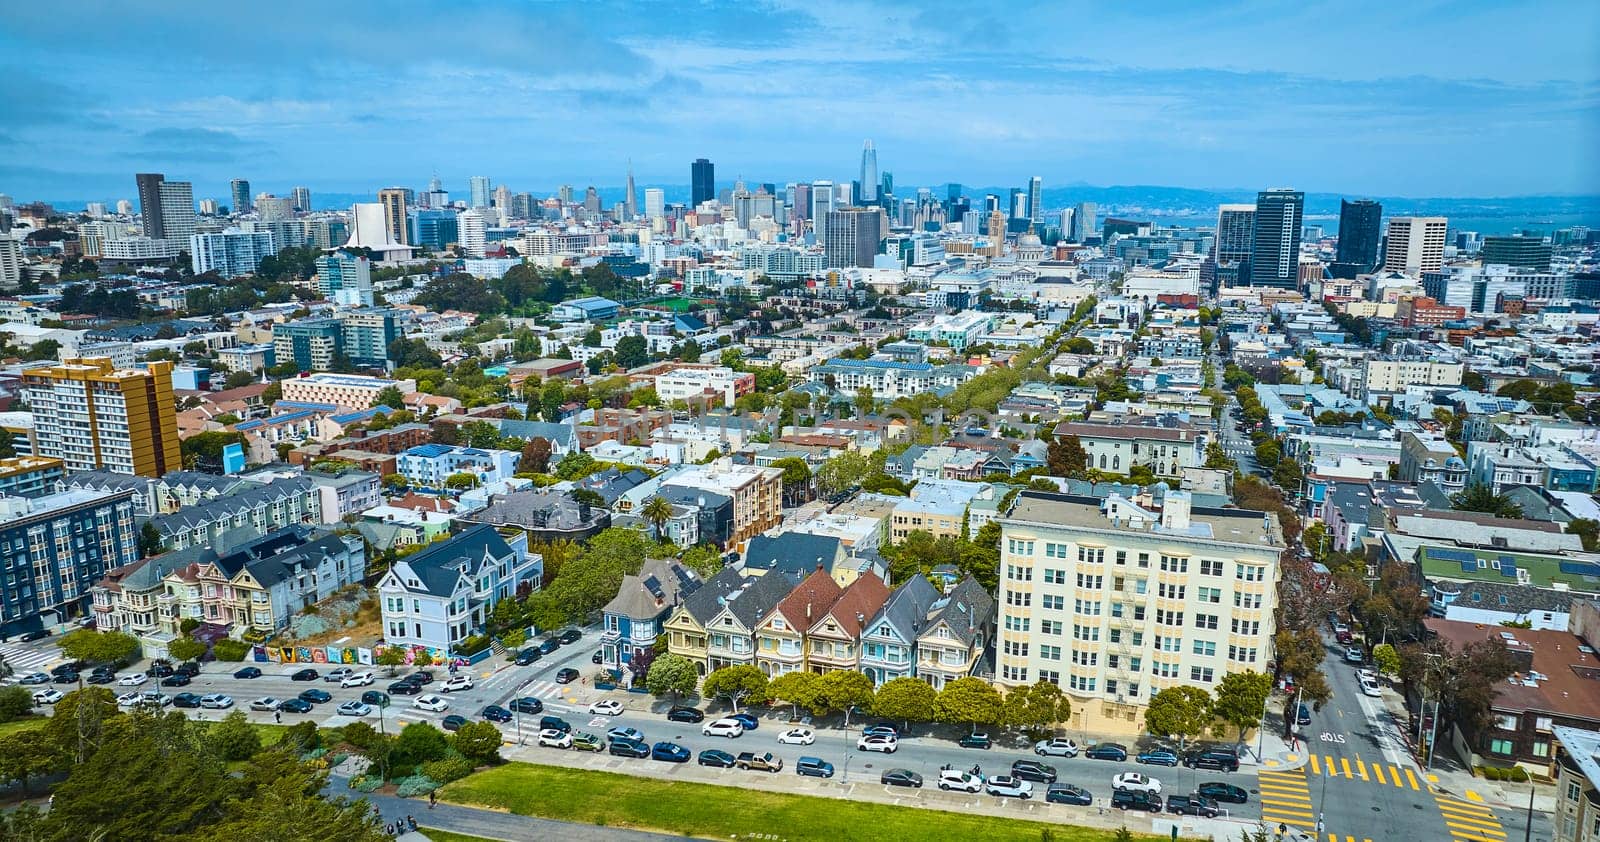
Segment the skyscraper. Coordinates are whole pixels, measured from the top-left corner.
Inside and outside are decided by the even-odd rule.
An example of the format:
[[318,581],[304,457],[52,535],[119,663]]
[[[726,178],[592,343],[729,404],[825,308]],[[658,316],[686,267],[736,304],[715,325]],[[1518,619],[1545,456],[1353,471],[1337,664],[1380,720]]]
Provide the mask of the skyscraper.
[[136,177],[136,187],[139,204],[139,211],[145,236],[154,239],[163,239],[160,187],[164,180],[164,175],[159,173],[138,173]]
[[1011,188],[1009,195],[1009,218],[1014,220],[1023,219],[1029,219],[1028,204],[1028,194],[1020,188]]
[[626,195],[624,200],[625,214],[626,218],[630,220],[637,216],[637,206],[635,184],[630,160],[628,166],[626,184]]
[[1043,224],[1042,185],[1042,177],[1034,176],[1029,180],[1028,197],[1028,211],[1030,220],[1036,225]]
[[158,360],[148,362],[143,369],[117,370],[109,358],[70,359],[22,371],[23,391],[34,415],[35,455],[61,459],[69,471],[102,470],[124,474],[158,477],[183,469],[172,389],[173,362]]
[[486,223],[481,211],[474,209],[470,209],[457,215],[457,241],[465,254],[471,257],[484,257],[486,249]]
[[601,200],[595,187],[591,185],[586,190],[583,205],[587,212],[594,215],[598,215],[601,210]]
[[877,202],[879,195],[879,177],[876,151],[872,139],[866,139],[861,155],[859,180],[860,188],[860,201],[864,204],[871,204]]
[[1360,274],[1371,272],[1377,265],[1381,238],[1382,205],[1373,200],[1364,199],[1353,202],[1341,199],[1341,207],[1336,260],[1329,270],[1335,278],[1351,279]]
[[834,184],[830,181],[825,180],[814,182],[811,186],[811,218],[817,242],[826,244],[826,233],[829,213],[834,207]]
[[845,207],[827,213],[825,249],[827,265],[831,268],[856,267],[872,267],[882,238],[881,225],[882,214],[877,208]]
[[1552,244],[1546,242],[1540,237],[1518,236],[1486,236],[1483,240],[1478,256],[1484,266],[1499,264],[1515,267],[1531,268],[1544,272],[1549,271],[1553,250]]
[[191,182],[162,182],[158,186],[162,238],[182,241],[186,243],[195,230],[196,214]]
[[1394,217],[1389,220],[1385,242],[1384,270],[1414,275],[1429,271],[1438,271],[1442,265],[1443,251],[1447,235],[1448,221],[1446,217]]
[[1097,203],[1091,202],[1080,202],[1075,208],[1073,219],[1073,229],[1069,238],[1074,242],[1082,243],[1098,231],[1097,215]]
[[1299,267],[1299,248],[1303,215],[1304,193],[1290,189],[1275,188],[1259,192],[1256,207],[1253,243],[1250,258],[1249,285],[1294,289],[1298,287]]
[[292,188],[291,195],[292,205],[298,212],[307,213],[311,211],[311,192],[308,187],[300,186]]
[[704,158],[698,158],[691,164],[691,209],[698,208],[701,204],[714,198],[716,194],[715,187],[714,166],[712,162]]
[[659,188],[646,188],[644,192],[645,214],[647,218],[655,219],[664,217],[665,204],[664,199],[664,191]]
[[384,209],[385,226],[391,239],[397,243],[410,245],[411,241],[405,199],[405,191],[401,188],[386,188],[378,192],[378,200]]
[[1250,277],[1249,262],[1254,246],[1254,234],[1256,206],[1241,204],[1225,204],[1220,206],[1212,259],[1216,270],[1216,286],[1225,287],[1236,285]]
[[233,213],[242,214],[252,210],[249,180],[236,178],[230,181],[230,193]]
[[490,178],[483,176],[474,176],[469,179],[469,186],[470,206],[474,208],[488,208],[491,200],[491,189]]

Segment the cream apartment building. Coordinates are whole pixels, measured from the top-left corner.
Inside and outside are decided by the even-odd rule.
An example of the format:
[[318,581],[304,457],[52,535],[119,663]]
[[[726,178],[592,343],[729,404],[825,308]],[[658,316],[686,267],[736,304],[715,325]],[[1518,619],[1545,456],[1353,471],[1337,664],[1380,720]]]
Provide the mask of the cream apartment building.
[[1008,688],[1045,680],[1058,684],[1073,699],[1072,730],[1133,735],[1143,730],[1143,710],[1153,694],[1171,686],[1190,685],[1212,690],[1224,675],[1238,671],[1265,671],[1272,656],[1276,586],[1284,538],[1274,515],[1246,510],[1193,508],[1188,492],[1169,492],[1159,513],[1114,495],[1106,499],[1024,491],[1002,519],[1001,576],[998,592],[997,683]]

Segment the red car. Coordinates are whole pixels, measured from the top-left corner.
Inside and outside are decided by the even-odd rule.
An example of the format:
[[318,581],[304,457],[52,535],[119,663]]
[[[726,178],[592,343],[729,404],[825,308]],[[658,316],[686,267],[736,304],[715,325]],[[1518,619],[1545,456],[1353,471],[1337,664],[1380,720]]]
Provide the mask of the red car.
[[1353,642],[1353,635],[1350,631],[1347,630],[1338,632],[1336,636],[1339,643],[1342,644],[1349,644]]

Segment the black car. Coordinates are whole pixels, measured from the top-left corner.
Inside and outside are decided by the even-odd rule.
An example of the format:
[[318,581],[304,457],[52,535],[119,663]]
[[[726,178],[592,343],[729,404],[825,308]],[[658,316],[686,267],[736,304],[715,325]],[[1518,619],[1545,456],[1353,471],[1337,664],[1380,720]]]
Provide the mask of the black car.
[[1219,802],[1244,804],[1248,802],[1248,791],[1241,787],[1223,782],[1207,782],[1200,784],[1197,788],[1197,794]]
[[1083,806],[1089,806],[1093,804],[1093,795],[1083,788],[1073,784],[1056,782],[1049,785],[1046,794],[1046,801],[1050,802]]
[[591,663],[596,665],[603,664],[603,652],[597,650],[591,658]]
[[982,733],[970,733],[961,737],[958,741],[959,746],[965,748],[990,749],[993,744],[992,740],[989,735]]
[[184,692],[175,695],[172,699],[172,706],[179,708],[199,708],[201,696],[188,692]]
[[698,753],[698,765],[725,768],[733,768],[737,760],[733,755],[727,752],[715,749],[709,749]]
[[616,756],[639,758],[648,757],[651,753],[651,747],[642,742],[633,740],[612,740],[609,746],[609,753]]
[[1183,765],[1190,768],[1201,768],[1214,769],[1227,772],[1234,772],[1238,771],[1240,763],[1238,755],[1231,750],[1219,748],[1211,748],[1190,752],[1183,757]]
[[87,682],[91,684],[110,684],[117,680],[114,673],[104,672],[95,672],[88,677]]
[[510,707],[512,711],[521,713],[536,714],[542,713],[544,709],[542,701],[537,698],[531,697],[520,697],[515,699],[510,702]]
[[291,680],[296,681],[315,681],[319,676],[318,670],[306,668],[294,672],[291,676]]
[[1032,760],[1016,760],[1011,767],[1011,773],[1014,777],[1034,782],[1053,783],[1057,777],[1057,770],[1052,766]]
[[80,661],[74,661],[57,665],[51,668],[49,672],[54,676],[58,676],[63,673],[80,673],[89,666],[86,662]]
[[386,689],[388,693],[396,695],[416,695],[421,693],[422,689],[421,685],[407,680],[401,680],[393,683]]
[[30,642],[44,639],[50,636],[50,631],[39,629],[25,632],[18,637],[18,640],[22,642]]
[[316,704],[321,703],[325,703],[331,700],[333,696],[324,690],[313,688],[300,693],[298,697],[307,702]]
[[541,641],[536,650],[542,655],[548,655],[556,651],[561,644],[558,638],[552,637],[548,637]]
[[1117,790],[1112,793],[1111,806],[1124,810],[1130,809],[1151,812],[1160,812],[1163,806],[1161,796],[1143,791]]
[[458,730],[468,722],[464,716],[453,714],[445,717],[441,723],[442,730],[453,732]]
[[175,674],[180,674],[192,677],[197,675],[201,672],[199,664],[194,661],[185,661],[177,666],[174,670]]
[[698,723],[703,721],[705,717],[703,712],[693,707],[677,706],[670,709],[666,718],[670,721],[688,723]]
[[254,679],[262,676],[262,672],[258,667],[245,667],[238,670],[233,673],[233,677],[237,679]]
[[310,713],[313,709],[312,704],[304,699],[300,698],[291,698],[283,701],[279,706],[278,710],[283,712],[296,713]]
[[363,693],[359,700],[364,704],[379,707],[387,707],[390,703],[390,696],[382,691],[374,690],[370,690]]
[[563,668],[556,673],[555,678],[556,683],[561,684],[567,684],[579,678],[579,674],[578,670],[571,668]]
[[913,771],[905,769],[890,769],[884,771],[879,779],[883,785],[921,788],[923,784],[923,776]]
[[173,674],[166,677],[161,680],[161,686],[170,687],[176,687],[187,686],[192,683],[192,679],[188,676],[176,674]]
[[1126,761],[1128,757],[1126,746],[1115,743],[1100,743],[1084,752],[1085,758],[1116,761]]
[[434,681],[434,675],[432,671],[428,670],[419,670],[406,677],[404,680],[410,681],[420,686],[424,686]]
[[565,629],[556,636],[562,645],[574,643],[581,639],[582,633],[577,629]]
[[531,647],[520,649],[515,659],[516,665],[529,665],[539,660],[542,656],[538,649]]
[[1220,812],[1215,801],[1200,795],[1172,795],[1167,798],[1167,812],[1175,814],[1200,816],[1210,818],[1216,817]]
[[60,684],[73,684],[79,682],[79,673],[72,671],[66,671],[55,675],[53,679],[53,683]]
[[156,660],[148,667],[146,671],[149,676],[160,678],[168,677],[174,675],[174,670],[170,663],[163,660]]
[[497,705],[490,705],[483,708],[480,715],[486,721],[503,723],[512,721],[513,717],[512,713],[506,709]]

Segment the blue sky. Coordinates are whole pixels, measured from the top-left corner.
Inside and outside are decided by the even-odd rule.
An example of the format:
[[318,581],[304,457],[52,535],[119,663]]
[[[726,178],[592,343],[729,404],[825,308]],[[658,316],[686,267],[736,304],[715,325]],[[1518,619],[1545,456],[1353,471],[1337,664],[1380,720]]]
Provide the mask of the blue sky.
[[1309,190],[1408,196],[1491,196],[1600,191],[1600,3],[1303,0],[1296,2],[993,3],[876,0],[450,3],[277,0],[271,4],[79,1],[15,5],[0,20],[0,191],[22,198],[103,199],[131,197],[135,170],[195,181],[197,196],[224,196],[229,177],[246,176],[258,190],[365,191],[396,183],[420,188],[435,171],[459,194],[472,174],[541,194],[559,184],[619,186],[630,158],[639,183],[686,184],[690,159],[711,157],[720,180],[850,179],[867,136],[899,184],[1020,184],[1036,173],[1049,184],[1150,184],[1217,188],[1289,185]]

